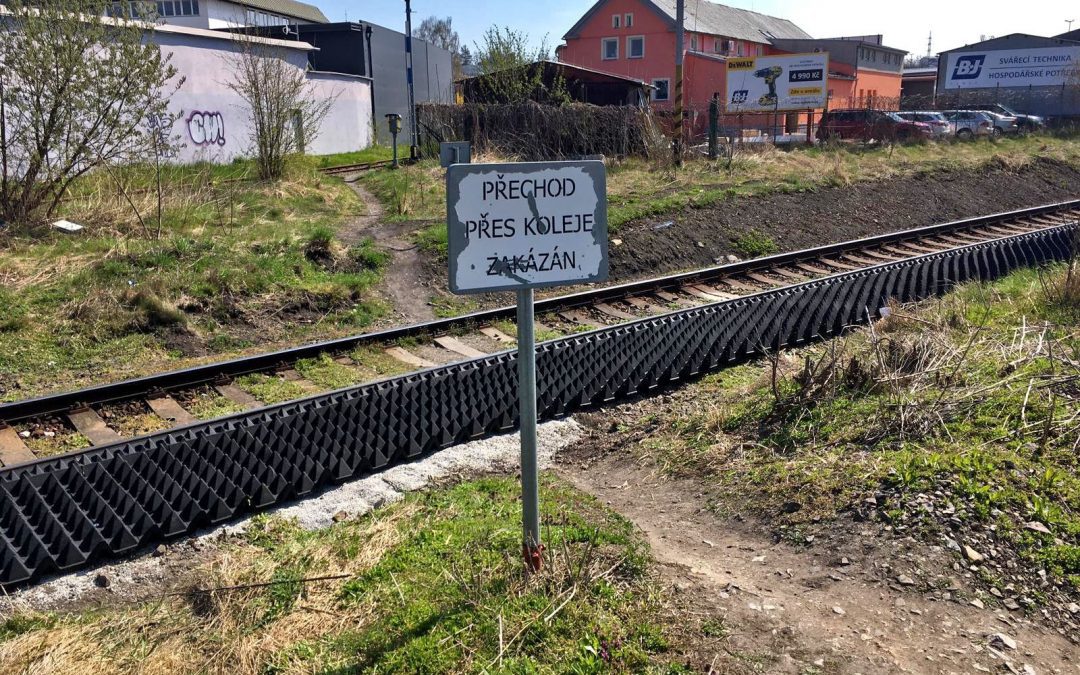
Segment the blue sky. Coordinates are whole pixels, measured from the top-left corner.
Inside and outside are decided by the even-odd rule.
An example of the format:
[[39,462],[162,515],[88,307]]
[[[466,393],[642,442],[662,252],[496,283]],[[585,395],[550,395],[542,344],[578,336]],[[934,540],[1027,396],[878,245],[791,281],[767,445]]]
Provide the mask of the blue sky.
[[[1035,0],[1018,6],[1015,0],[971,0],[945,3],[927,2],[832,0],[729,0],[726,4],[790,19],[815,37],[885,33],[885,44],[920,54],[926,53],[927,34],[933,29],[935,52],[978,41],[981,36],[1000,35],[1016,32],[1053,35],[1066,31],[1065,19],[1077,19],[1072,28],[1080,28],[1080,4],[1073,0]],[[450,16],[464,43],[471,47],[493,23],[526,31],[536,43],[547,34],[549,45],[559,44],[562,36],[593,3],[589,0],[533,0],[529,2],[469,0],[413,0],[414,24],[431,15]],[[401,30],[404,25],[404,0],[306,0],[319,5],[332,20],[365,20]],[[689,5],[706,0],[687,0]]]

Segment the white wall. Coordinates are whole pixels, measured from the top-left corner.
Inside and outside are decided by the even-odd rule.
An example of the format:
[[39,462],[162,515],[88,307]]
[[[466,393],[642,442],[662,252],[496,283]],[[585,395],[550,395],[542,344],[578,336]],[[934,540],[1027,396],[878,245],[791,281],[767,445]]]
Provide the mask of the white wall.
[[[183,146],[174,160],[185,163],[199,161],[226,163],[238,157],[252,156],[249,113],[243,100],[227,86],[231,77],[230,64],[237,53],[237,43],[230,39],[166,31],[157,31],[153,38],[165,54],[171,54],[171,62],[185,80],[180,89],[173,94],[170,109],[179,116],[169,134],[178,137]],[[371,145],[371,83],[368,79],[332,74],[308,73],[315,96],[336,98],[318,136],[313,139],[308,129],[307,152],[312,155],[360,150]],[[307,50],[279,44],[271,49],[300,71],[307,69]]]
[[372,106],[372,88],[369,80],[353,76],[331,73],[311,72],[309,76],[313,91],[320,97],[334,97],[335,102],[322,124],[320,134],[316,137],[307,139],[306,154],[319,155],[362,150],[373,145]]

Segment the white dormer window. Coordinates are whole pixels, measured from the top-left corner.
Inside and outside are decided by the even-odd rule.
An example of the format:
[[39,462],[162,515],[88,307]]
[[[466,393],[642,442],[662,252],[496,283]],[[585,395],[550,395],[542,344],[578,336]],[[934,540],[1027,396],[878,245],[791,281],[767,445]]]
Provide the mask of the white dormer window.
[[633,20],[634,16],[633,13],[626,13],[624,19],[624,27],[630,28],[634,26]]
[[621,28],[621,15],[617,14],[612,16],[612,28],[617,29]]

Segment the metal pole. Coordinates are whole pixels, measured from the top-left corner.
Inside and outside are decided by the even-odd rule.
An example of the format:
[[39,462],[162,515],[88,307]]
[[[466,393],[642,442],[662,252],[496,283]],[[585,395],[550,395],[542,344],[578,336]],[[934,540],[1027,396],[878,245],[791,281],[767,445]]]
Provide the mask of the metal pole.
[[685,33],[684,29],[685,17],[685,0],[677,0],[676,32],[675,89],[675,137],[673,147],[675,166],[682,167],[683,118],[684,114],[683,107],[683,86],[684,52]]
[[539,571],[542,566],[542,552],[540,524],[537,454],[536,362],[535,357],[534,312],[534,294],[531,288],[517,290],[517,326],[520,436],[521,442],[521,469],[523,520],[523,554],[526,565],[532,571]]
[[405,38],[406,50],[407,79],[409,108],[409,115],[411,136],[410,159],[418,159],[418,129],[416,117],[414,83],[414,69],[412,43],[411,0],[405,0],[406,10],[406,34]]

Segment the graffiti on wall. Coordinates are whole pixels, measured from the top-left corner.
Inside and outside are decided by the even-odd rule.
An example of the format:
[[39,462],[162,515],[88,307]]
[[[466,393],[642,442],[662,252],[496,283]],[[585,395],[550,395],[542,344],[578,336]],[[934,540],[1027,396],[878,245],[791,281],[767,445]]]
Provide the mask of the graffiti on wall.
[[154,149],[160,158],[173,159],[178,156],[178,136],[170,137],[170,129],[175,118],[171,118],[167,115],[159,115],[151,113],[147,117],[147,126],[154,139]]
[[224,119],[220,112],[193,111],[187,119],[188,132],[191,140],[195,145],[202,146],[215,145],[224,146],[226,142]]

